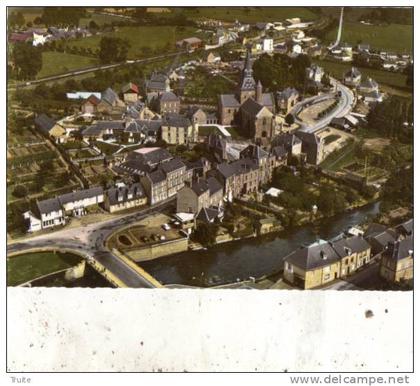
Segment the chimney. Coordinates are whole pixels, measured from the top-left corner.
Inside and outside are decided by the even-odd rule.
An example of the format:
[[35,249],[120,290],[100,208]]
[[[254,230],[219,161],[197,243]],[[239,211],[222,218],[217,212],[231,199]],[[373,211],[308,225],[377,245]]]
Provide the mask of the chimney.
[[256,87],[256,99],[257,103],[262,104],[262,85],[260,81],[258,81],[258,83]]

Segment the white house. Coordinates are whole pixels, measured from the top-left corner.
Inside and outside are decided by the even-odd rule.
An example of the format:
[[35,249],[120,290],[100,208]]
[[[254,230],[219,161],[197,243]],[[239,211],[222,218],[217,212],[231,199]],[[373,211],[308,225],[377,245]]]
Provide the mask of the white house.
[[60,204],[59,200],[57,198],[49,199],[37,202],[37,206],[40,216],[41,225],[42,229],[56,226],[65,224],[65,220],[64,213]]
[[41,220],[34,215],[31,211],[28,211],[23,214],[24,218],[28,221],[28,232],[30,232],[30,233],[38,231],[42,229],[42,225]]
[[302,52],[302,47],[298,44],[297,44],[293,45],[293,47],[292,52],[296,54],[301,54]]
[[274,48],[273,47],[273,39],[271,38],[264,38],[263,40],[263,44],[262,48],[264,52],[272,52]]
[[86,208],[90,206],[99,204],[104,202],[104,193],[102,187],[95,187],[87,189],[81,190],[70,193],[64,194],[59,196],[58,199],[65,212],[66,213],[70,212],[76,216],[81,216],[86,214]]

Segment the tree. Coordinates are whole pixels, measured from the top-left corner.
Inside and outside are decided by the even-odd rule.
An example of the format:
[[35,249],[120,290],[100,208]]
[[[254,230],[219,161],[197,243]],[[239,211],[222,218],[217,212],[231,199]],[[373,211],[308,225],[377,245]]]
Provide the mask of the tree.
[[289,125],[290,125],[294,124],[295,120],[294,116],[293,115],[289,113],[290,114],[287,114],[285,118],[285,122]]
[[325,73],[324,72],[323,78],[322,76],[321,83],[326,87],[330,87],[330,79],[329,74]]
[[14,27],[21,27],[25,25],[25,19],[22,13],[20,12],[14,13],[16,12],[12,12],[9,16],[8,18],[8,22],[9,26]]
[[38,73],[42,67],[42,53],[40,49],[29,44],[25,43],[18,43],[14,46],[12,58],[18,73],[18,77],[22,79],[33,79]]
[[112,37],[102,37],[100,43],[99,58],[101,63],[105,63],[120,62],[126,60],[128,52],[130,45],[127,39],[124,39]]
[[12,194],[16,197],[18,198],[22,198],[27,196],[28,192],[27,188],[23,185],[16,185],[14,189]]
[[211,246],[215,244],[216,237],[217,233],[217,225],[214,224],[202,223],[197,226],[197,227],[192,237],[194,240],[200,243],[205,246]]

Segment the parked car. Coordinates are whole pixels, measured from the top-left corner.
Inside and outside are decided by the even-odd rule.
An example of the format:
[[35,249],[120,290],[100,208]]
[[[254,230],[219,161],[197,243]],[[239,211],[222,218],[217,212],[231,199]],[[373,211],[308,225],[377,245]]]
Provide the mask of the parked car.
[[162,225],[162,228],[166,231],[167,231],[171,228],[170,227],[169,225],[165,223],[165,224]]

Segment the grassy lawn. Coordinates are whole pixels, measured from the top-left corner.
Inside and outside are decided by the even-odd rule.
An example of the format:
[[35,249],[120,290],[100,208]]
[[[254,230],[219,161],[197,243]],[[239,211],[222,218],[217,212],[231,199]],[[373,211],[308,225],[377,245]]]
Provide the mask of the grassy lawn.
[[130,47],[128,55],[129,58],[135,58],[142,55],[142,47],[148,47],[154,50],[159,49],[161,50],[168,45],[174,50],[176,41],[188,37],[196,36],[197,37],[203,37],[203,34],[197,33],[196,28],[186,27],[183,29],[178,29],[173,26],[134,26],[132,27],[119,27],[118,31],[106,33],[103,34],[81,39],[76,39],[69,41],[69,45],[73,46],[97,49],[99,48],[100,41],[102,36],[109,36],[127,39],[130,43]]
[[355,157],[354,152],[355,143],[351,142],[339,150],[332,153],[319,165],[324,169],[327,169],[335,171],[353,162]]
[[199,135],[202,136],[207,136],[213,133],[219,133],[219,131],[217,127],[215,126],[199,126],[198,129]]
[[[392,24],[388,25],[366,25],[355,22],[345,22],[343,27],[342,36],[342,40],[355,46],[360,40],[364,43],[370,44],[371,48],[382,50],[388,50],[403,53],[413,53],[413,26],[407,25]],[[324,40],[327,42],[335,41],[337,32],[336,30],[331,30]]]
[[317,17],[311,10],[305,7],[200,7],[198,8],[185,8],[184,13],[188,16],[196,19],[207,18],[216,19],[226,21],[233,21],[238,20],[242,22],[253,23],[267,21],[281,21],[293,17],[299,17],[305,20],[312,20]]
[[81,258],[75,255],[67,253],[39,252],[41,253],[29,253],[7,258],[7,286],[15,286],[24,283],[28,281],[56,271],[74,266],[81,261]]
[[40,78],[62,73],[69,71],[91,66],[97,64],[96,59],[89,57],[64,53],[56,52],[43,52],[43,65],[41,70],[36,77]]
[[324,138],[324,142],[326,145],[331,143],[335,141],[341,137],[339,135],[331,134]]
[[[392,87],[406,88],[406,75],[399,73],[394,73],[387,71],[380,70],[368,68],[359,68],[359,69],[364,77],[369,76],[378,82],[381,87],[381,84],[385,84]],[[351,64],[347,64],[338,62],[328,61],[316,60],[317,64],[323,67],[326,71],[331,73],[331,75],[340,79],[344,76],[342,75],[351,68]]]
[[94,21],[97,25],[101,26],[105,24],[112,24],[112,22],[116,22],[127,21],[127,19],[123,19],[120,17],[111,15],[95,14],[88,14],[92,16],[88,18],[84,18],[80,19],[79,25],[82,27],[88,26],[90,22],[90,21]]

